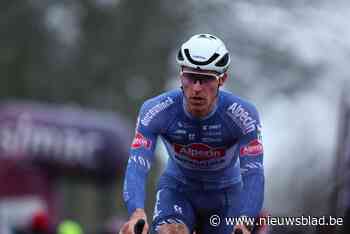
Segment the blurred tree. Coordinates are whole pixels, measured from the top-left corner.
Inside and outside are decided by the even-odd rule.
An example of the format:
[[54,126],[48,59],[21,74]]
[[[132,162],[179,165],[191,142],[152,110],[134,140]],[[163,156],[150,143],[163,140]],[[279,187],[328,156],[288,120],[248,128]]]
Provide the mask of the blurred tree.
[[[107,0],[52,0],[48,1],[34,0],[2,0],[0,4],[0,99],[27,99],[58,103],[75,103],[80,105],[117,111],[135,121],[139,107],[144,100],[163,91],[169,71],[168,57],[186,32],[187,9],[182,7],[187,3],[183,0],[175,2],[156,0],[145,1]],[[114,204],[117,195],[120,200],[120,184],[113,188],[107,187],[93,188],[94,186],[85,182],[62,178],[57,184],[67,204],[61,206],[66,216],[76,218],[91,230],[107,216],[111,215],[116,209],[121,208],[121,200]],[[93,207],[92,202],[96,202],[100,208]],[[150,202],[154,191],[150,190]],[[106,196],[100,198],[100,192]],[[148,203],[148,210],[153,204]],[[158,173],[152,172],[151,177]],[[153,178],[150,183],[155,183]],[[95,213],[90,211],[95,208]],[[84,214],[79,213],[82,209]]]
[[0,33],[1,37],[0,50],[0,74],[1,78],[0,93],[0,98],[14,97],[19,98],[29,98],[39,96],[37,92],[38,80],[38,76],[42,79],[41,75],[45,75],[47,68],[45,60],[47,46],[49,42],[47,36],[42,20],[42,15],[39,10],[34,7],[27,1],[21,1],[17,0],[9,1],[5,0],[0,2]]
[[169,67],[167,57],[183,32],[185,13],[175,14],[170,12],[170,8],[165,6],[173,4],[168,1],[155,0],[144,2],[116,0],[64,1],[52,0],[44,3],[38,0],[26,1],[5,1],[0,2],[1,10],[1,18],[0,71],[1,77],[0,98],[17,98],[36,99],[57,102],[73,102],[83,105],[101,108],[112,108],[129,116],[135,118],[138,107],[144,99],[161,92],[164,88]]

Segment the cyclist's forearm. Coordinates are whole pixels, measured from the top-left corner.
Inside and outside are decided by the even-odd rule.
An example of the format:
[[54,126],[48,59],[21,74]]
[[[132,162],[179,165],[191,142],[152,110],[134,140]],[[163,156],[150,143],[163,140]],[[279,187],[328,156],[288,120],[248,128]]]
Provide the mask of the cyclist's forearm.
[[124,201],[127,207],[129,215],[133,214],[136,209],[139,208],[143,209],[144,207],[145,195],[145,185],[148,172],[148,170],[145,170],[139,166],[134,162],[131,160],[129,160],[128,165],[125,176],[124,182],[123,195]]
[[262,207],[264,198],[264,175],[262,170],[255,170],[243,175],[243,180],[242,203],[242,214],[248,216],[252,217],[256,217],[260,211]]
[[137,208],[137,210],[136,208],[132,214],[131,213],[130,219],[145,219],[146,221],[146,214],[144,209],[142,208]]

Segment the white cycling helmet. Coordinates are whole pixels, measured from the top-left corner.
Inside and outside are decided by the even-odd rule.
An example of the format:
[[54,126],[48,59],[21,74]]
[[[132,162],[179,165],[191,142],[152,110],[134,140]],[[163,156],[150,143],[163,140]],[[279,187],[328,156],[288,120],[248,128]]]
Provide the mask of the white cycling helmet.
[[230,62],[230,57],[229,53],[224,44],[218,37],[208,34],[198,34],[193,36],[181,46],[177,56],[177,62],[182,66],[190,67],[195,69],[210,70],[215,71],[219,73],[224,73],[228,69]]

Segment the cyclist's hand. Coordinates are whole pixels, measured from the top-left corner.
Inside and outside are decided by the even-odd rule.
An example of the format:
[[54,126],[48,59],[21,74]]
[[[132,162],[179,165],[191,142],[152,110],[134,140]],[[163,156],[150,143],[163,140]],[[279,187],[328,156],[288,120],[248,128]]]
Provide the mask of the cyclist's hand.
[[119,234],[134,234],[134,227],[136,223],[139,219],[144,219],[145,221],[144,229],[143,230],[142,234],[147,234],[149,227],[147,222],[147,218],[144,210],[142,209],[136,209],[132,215],[130,217],[129,221],[124,224],[121,228]]
[[234,232],[233,230],[232,234],[251,234],[251,233],[244,224],[236,224],[234,228]]

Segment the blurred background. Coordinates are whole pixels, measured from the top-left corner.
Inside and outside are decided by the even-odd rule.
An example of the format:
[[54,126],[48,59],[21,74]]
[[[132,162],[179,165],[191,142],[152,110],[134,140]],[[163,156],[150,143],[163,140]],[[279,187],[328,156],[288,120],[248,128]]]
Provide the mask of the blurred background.
[[[176,1],[162,0],[137,1],[115,0],[1,0],[0,5],[0,234],[8,234],[39,230],[62,234],[72,233],[114,233],[127,217],[121,194],[123,176],[138,110],[143,101],[168,89],[179,87],[178,70],[175,59],[179,45],[195,33],[212,33],[222,38],[231,53],[232,60],[226,89],[255,103],[261,114],[265,152],[266,194],[264,207],[274,216],[299,215],[322,215],[347,216],[350,205],[349,159],[350,155],[350,101],[348,89],[350,57],[350,3],[346,0],[304,0],[286,1],[268,0],[263,2],[256,0]],[[151,215],[154,198],[154,183],[167,159],[160,145],[157,152],[158,160],[150,176],[147,209]],[[314,233],[318,231],[313,227],[290,230],[286,227],[282,233]],[[340,226],[324,233],[339,233]]]

